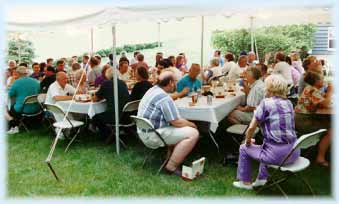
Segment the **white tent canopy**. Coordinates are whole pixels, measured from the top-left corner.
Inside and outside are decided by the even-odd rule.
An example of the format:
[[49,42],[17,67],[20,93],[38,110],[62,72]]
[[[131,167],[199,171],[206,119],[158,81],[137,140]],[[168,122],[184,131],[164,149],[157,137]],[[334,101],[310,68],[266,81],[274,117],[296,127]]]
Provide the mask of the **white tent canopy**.
[[[29,32],[59,30],[70,27],[75,28],[80,28],[89,27],[87,28],[99,27],[108,24],[114,24],[146,20],[158,22],[165,21],[172,19],[179,19],[198,16],[207,16],[224,15],[228,20],[224,22],[230,24],[230,26],[243,27],[249,27],[249,22],[243,19],[248,19],[252,16],[255,17],[255,26],[288,24],[295,23],[317,23],[323,21],[330,21],[330,15],[331,5],[324,1],[322,5],[313,6],[309,5],[293,6],[283,5],[279,7],[265,8],[261,7],[255,8],[249,8],[229,7],[225,5],[211,6],[196,6],[188,5],[184,6],[174,5],[143,6],[111,7],[113,6],[101,7],[98,6],[89,8],[88,6],[81,7],[63,6],[58,6],[54,7],[48,6],[19,6],[9,7],[7,11],[7,31]],[[236,25],[231,23],[236,21]],[[216,5],[211,2],[211,5]]]

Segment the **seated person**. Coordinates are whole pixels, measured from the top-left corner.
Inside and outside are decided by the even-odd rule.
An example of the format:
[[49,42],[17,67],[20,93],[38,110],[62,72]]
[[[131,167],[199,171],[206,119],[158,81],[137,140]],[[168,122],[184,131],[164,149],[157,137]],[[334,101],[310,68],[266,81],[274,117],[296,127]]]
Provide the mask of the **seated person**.
[[32,64],[32,67],[33,73],[29,76],[35,79],[40,81],[41,80],[42,80],[43,73],[41,72],[40,71],[40,67],[39,63],[36,63],[36,62]]
[[246,72],[247,66],[247,56],[245,55],[241,55],[238,60],[237,66],[233,66],[229,71],[227,77],[230,80],[234,80],[239,79],[242,75],[245,70]]
[[130,76],[129,71],[128,73],[129,69],[129,65],[127,61],[122,61],[120,62],[119,63],[119,67],[118,78],[123,81],[125,81],[129,80]]
[[77,87],[77,81],[75,75],[76,71],[81,69],[81,65],[78,63],[73,63],[71,67],[73,68],[68,72],[67,73],[68,84],[69,84],[75,88]]
[[[112,128],[107,125],[112,125],[115,121],[115,114],[113,86],[113,68],[109,67],[106,72],[106,78],[109,80],[104,81],[97,92],[94,98],[94,101],[98,101],[104,99],[105,99],[107,104],[107,108],[105,112],[97,114],[93,117],[93,124],[99,128],[99,133],[102,138],[106,139],[106,143],[110,143],[113,141]],[[123,108],[128,101],[129,97],[128,89],[126,85],[122,80],[118,79],[117,84],[118,82],[118,100],[119,102],[118,107],[120,116]]]
[[86,94],[88,90],[87,89],[87,79],[86,72],[82,69],[78,69],[80,70],[75,71],[74,76],[75,74],[75,80],[76,84],[75,88],[77,89],[77,94]]
[[253,67],[249,69],[248,70],[245,74],[246,81],[244,81],[244,88],[243,90],[247,96],[246,105],[247,106],[239,106],[229,114],[228,119],[232,124],[248,124],[250,123],[254,113],[254,111],[256,108],[260,103],[264,97],[264,84],[262,80],[261,79],[261,73],[257,68]]
[[[186,157],[193,149],[199,138],[199,133],[195,124],[187,120],[180,118],[178,110],[173,100],[169,94],[175,91],[176,84],[173,72],[167,71],[163,71],[160,75],[157,85],[156,85],[147,92],[140,102],[137,116],[150,120],[154,127],[162,136],[167,144],[174,146],[168,162],[165,167],[165,170],[170,174],[174,173],[176,175],[181,176],[180,166]],[[150,137],[145,138],[141,138],[145,144],[156,148],[162,145],[162,142],[154,135],[150,135]]]
[[41,93],[47,93],[48,90],[50,85],[56,81],[56,76],[54,67],[50,66],[47,66],[46,70],[45,71],[45,75],[43,79],[40,84],[40,87]]
[[16,71],[17,67],[15,67],[11,69],[10,75],[7,80],[6,85],[7,89],[10,89],[16,79],[18,79],[19,76],[17,72]]
[[[200,72],[200,65],[198,64],[194,64],[194,62],[191,66],[190,70],[189,68],[189,73],[179,80],[177,84],[177,91],[180,92],[185,88],[189,88],[189,92],[193,92],[193,91],[197,92],[200,88],[201,90],[201,82],[196,78],[199,76]],[[187,95],[186,93],[185,96]]]
[[45,104],[54,104],[58,101],[72,100],[72,98],[75,93],[75,87],[74,89],[71,85],[67,84],[67,76],[65,72],[58,72],[56,75],[56,81],[50,85],[50,86],[47,92]]
[[301,134],[305,134],[322,129],[327,129],[328,131],[326,135],[322,138],[318,146],[318,152],[317,156],[316,161],[319,165],[325,166],[329,166],[328,160],[326,162],[325,156],[330,144],[331,132],[331,119],[330,115],[316,114],[316,111],[322,108],[329,108],[331,105],[333,90],[332,85],[328,85],[326,94],[322,94],[320,90],[323,86],[323,78],[322,74],[315,72],[307,71],[304,78],[306,85],[301,95],[295,108],[296,116],[295,114],[296,126],[296,130]]
[[131,92],[130,99],[132,101],[136,100],[140,100],[145,94],[153,85],[148,81],[149,76],[147,71],[146,68],[141,66],[142,67],[138,67],[136,71],[136,78],[138,82],[135,84]]
[[105,72],[106,74],[107,69],[111,67],[110,64],[106,64],[105,66],[104,64],[102,71],[101,76],[96,79],[94,85],[95,87],[99,87],[105,80],[109,80],[106,78]]
[[25,105],[23,110],[23,103],[26,97],[29,96],[38,94],[40,90],[39,82],[36,80],[32,78],[27,76],[27,68],[22,66],[19,66],[16,70],[17,75],[18,73],[18,78],[15,80],[13,84],[9,90],[8,95],[11,98],[15,98],[14,104],[12,105],[7,118],[9,121],[9,126],[10,130],[6,133],[11,134],[17,133],[19,132],[18,125],[19,125],[18,121],[21,117],[21,113],[34,113],[38,111],[39,109],[39,105],[38,103],[34,104],[29,104]]
[[[249,190],[257,186],[263,185],[267,182],[268,174],[266,165],[271,164],[276,165],[280,165],[287,155],[292,149],[297,139],[294,127],[294,112],[292,103],[287,98],[288,87],[285,79],[279,75],[270,75],[265,81],[266,98],[262,100],[258,107],[257,107],[253,118],[245,134],[246,135],[245,144],[240,145],[239,154],[240,152],[237,171],[237,177],[238,181],[233,182],[233,186]],[[251,140],[254,132],[258,125],[263,132],[263,145],[254,145]],[[251,164],[253,160],[260,162],[259,171],[256,181],[252,184],[251,181]],[[287,160],[286,164],[292,163],[300,156],[300,151],[295,151]]]
[[99,65],[100,63],[97,57],[91,57],[90,60],[89,64],[90,68],[88,72],[87,71],[87,76],[88,82],[90,86],[94,86],[95,80],[99,77],[101,76],[101,69]]

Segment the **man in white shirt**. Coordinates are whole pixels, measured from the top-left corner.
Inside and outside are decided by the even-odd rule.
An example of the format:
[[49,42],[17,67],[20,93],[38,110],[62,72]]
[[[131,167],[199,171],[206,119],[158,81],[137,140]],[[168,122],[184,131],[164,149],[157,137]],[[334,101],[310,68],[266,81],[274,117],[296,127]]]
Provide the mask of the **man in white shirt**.
[[292,84],[293,84],[292,73],[292,71],[290,65],[286,62],[285,61],[285,54],[282,52],[277,52],[275,56],[275,61],[276,63],[273,70],[273,74],[279,74],[286,80],[289,85]]
[[58,72],[56,75],[56,81],[49,86],[46,97],[46,103],[49,104],[54,104],[58,101],[70,100],[72,99],[72,95],[74,95],[75,91],[75,90],[71,85],[67,84],[67,77],[66,73],[62,72]]
[[233,66],[229,72],[227,76],[229,80],[235,80],[241,77],[240,76],[245,70],[246,72],[247,66],[247,56],[245,55],[241,55],[238,60],[238,64],[237,66]]

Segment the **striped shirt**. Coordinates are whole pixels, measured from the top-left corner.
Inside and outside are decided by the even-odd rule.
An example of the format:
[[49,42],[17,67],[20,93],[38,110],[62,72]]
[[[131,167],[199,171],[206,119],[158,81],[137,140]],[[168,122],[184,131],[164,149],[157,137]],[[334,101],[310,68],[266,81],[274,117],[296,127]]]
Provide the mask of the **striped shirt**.
[[250,90],[247,96],[247,106],[254,107],[258,106],[264,97],[264,82],[261,80],[257,80],[252,84],[250,86]]
[[296,141],[295,126],[294,111],[292,103],[287,99],[283,99],[275,96],[273,97],[263,99],[259,105],[256,109],[254,116],[260,125],[264,138],[264,142],[284,144],[288,143],[292,144]]
[[175,120],[179,119],[180,117],[178,110],[173,100],[163,89],[158,86],[154,86],[146,92],[139,105],[138,112],[138,116],[148,119],[153,125],[156,129],[165,127],[170,126],[169,122]]

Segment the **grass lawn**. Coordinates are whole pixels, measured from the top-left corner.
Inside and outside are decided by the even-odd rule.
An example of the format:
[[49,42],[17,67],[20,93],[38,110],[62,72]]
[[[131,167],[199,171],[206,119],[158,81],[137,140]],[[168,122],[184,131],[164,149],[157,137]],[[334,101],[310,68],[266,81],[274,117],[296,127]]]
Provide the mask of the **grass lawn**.
[[[8,184],[7,197],[72,197],[89,196],[112,197],[117,196],[121,197],[132,196],[152,197],[163,196],[194,197],[246,197],[257,196],[255,192],[236,189],[232,185],[236,175],[236,166],[221,166],[222,157],[217,155],[209,141],[205,139],[201,140],[200,148],[203,151],[195,151],[187,160],[191,161],[197,159],[202,155],[207,157],[204,175],[193,182],[186,182],[175,176],[169,176],[164,174],[156,175],[156,171],[160,165],[160,160],[154,158],[144,168],[140,168],[144,157],[144,147],[136,140],[132,140],[127,150],[122,150],[120,156],[116,156],[114,145],[105,145],[97,137],[88,135],[81,137],[80,141],[74,142],[69,151],[64,153],[67,141],[59,141],[51,163],[61,179],[61,183],[55,180],[44,161],[47,157],[52,140],[50,133],[47,129],[42,128],[38,130],[33,130],[28,133],[22,133],[8,136]],[[318,195],[325,196],[331,196],[331,181],[330,170],[312,165],[303,174],[311,184]],[[293,178],[281,186],[290,194],[297,195],[304,195],[308,193],[302,183]],[[262,196],[282,195],[273,188],[260,195]],[[256,176],[256,167],[254,171]]]

